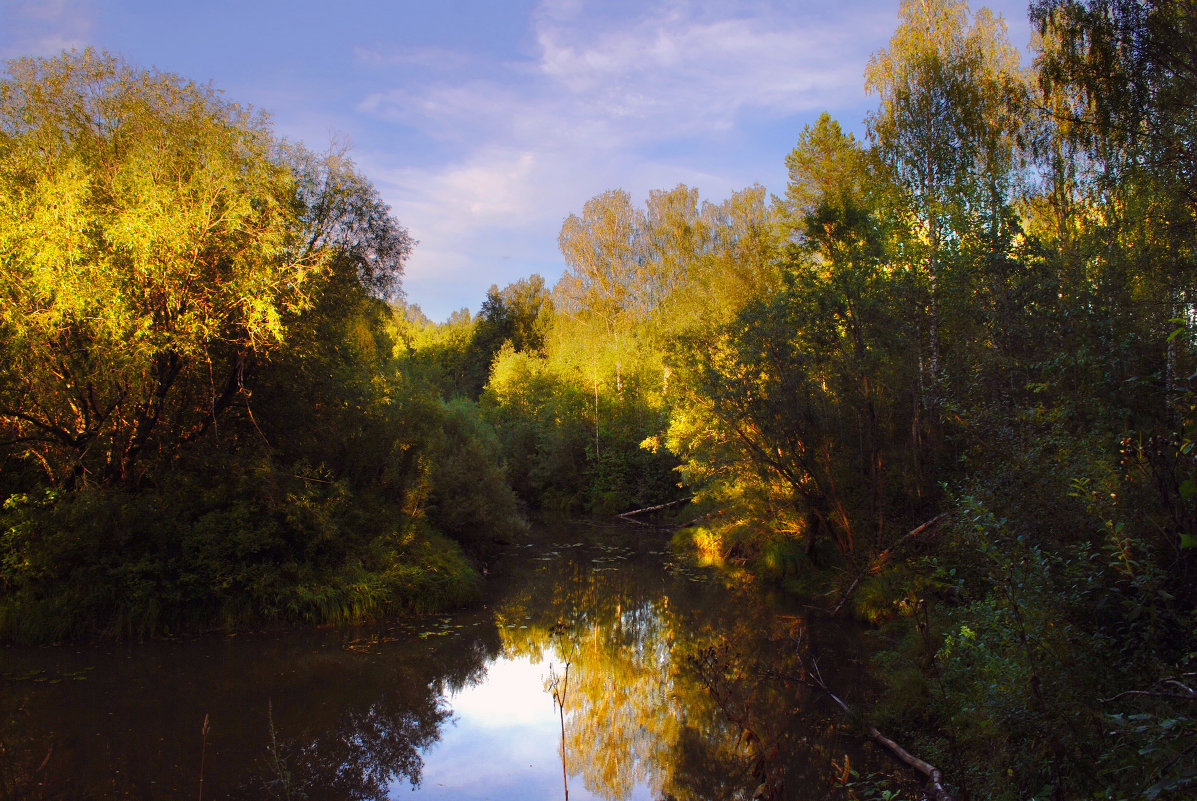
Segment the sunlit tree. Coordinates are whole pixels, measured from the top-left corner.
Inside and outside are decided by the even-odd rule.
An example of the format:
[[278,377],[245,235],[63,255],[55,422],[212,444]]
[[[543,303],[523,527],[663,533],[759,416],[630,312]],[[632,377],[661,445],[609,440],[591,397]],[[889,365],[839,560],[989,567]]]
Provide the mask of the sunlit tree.
[[0,87],[0,418],[5,446],[36,461],[54,481],[136,482],[146,453],[170,452],[204,433],[234,402],[246,399],[245,376],[253,361],[275,350],[286,336],[288,322],[311,306],[325,279],[343,269],[380,292],[394,290],[411,242],[369,185],[342,158],[319,159],[275,139],[265,117],[220,98],[214,90],[165,74],[132,68],[113,57],[89,51],[50,59],[13,61]]
[[1007,42],[1004,23],[985,8],[970,16],[965,0],[905,0],[900,11],[901,22],[886,49],[874,54],[866,70],[866,90],[879,96],[880,106],[869,118],[869,129],[881,163],[888,169],[904,200],[903,212],[912,233],[909,248],[925,284],[925,388],[932,406],[940,400],[942,333],[945,293],[953,293],[952,281],[966,272],[961,262],[972,238],[984,238],[989,250],[1000,249],[1004,238],[1008,238],[1010,185],[1023,84],[1017,51]]

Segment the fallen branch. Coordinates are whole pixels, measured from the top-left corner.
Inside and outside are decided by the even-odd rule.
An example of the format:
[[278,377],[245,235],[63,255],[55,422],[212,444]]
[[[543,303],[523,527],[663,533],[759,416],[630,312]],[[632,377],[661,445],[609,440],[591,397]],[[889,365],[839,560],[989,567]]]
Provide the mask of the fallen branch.
[[633,516],[658,511],[691,501],[693,496],[676,500],[662,504],[617,514],[616,517],[623,518],[629,518]]
[[[1159,680],[1154,686],[1160,689],[1150,690],[1130,690],[1119,693],[1109,698],[1099,699],[1101,703],[1108,704],[1126,696],[1141,696],[1165,698],[1184,700],[1197,700],[1197,690],[1179,681],[1182,677],[1191,682],[1191,677],[1197,676],[1195,673],[1187,673],[1177,677],[1167,677]],[[1178,688],[1180,692],[1173,690],[1169,690],[1170,687]]]
[[917,536],[940,522],[947,517],[947,513],[941,513],[905,534],[884,551],[877,556],[870,564],[870,573],[875,574],[886,564],[896,549],[910,539]]
[[[884,735],[870,724],[867,729],[870,736],[882,745],[900,761],[924,775],[930,783],[930,797],[935,801],[956,801],[950,792],[944,787],[941,771],[929,763],[911,754],[894,741]],[[839,705],[847,715],[854,718],[855,715],[851,707],[828,688],[821,676],[816,662],[812,662],[813,681],[809,680],[807,682],[823,692]]]
[[940,522],[946,517],[948,513],[942,513],[905,534],[871,561],[867,569],[856,576],[840,600],[830,613],[832,617],[836,616],[845,604],[861,580],[866,575],[877,575],[892,556],[896,549],[910,539],[919,535]]
[[41,773],[45,769],[53,754],[54,746],[52,742],[46,755],[34,773]]
[[836,616],[844,605],[860,581],[864,574],[861,574],[856,577],[845,592],[841,599],[830,613],[832,617]]

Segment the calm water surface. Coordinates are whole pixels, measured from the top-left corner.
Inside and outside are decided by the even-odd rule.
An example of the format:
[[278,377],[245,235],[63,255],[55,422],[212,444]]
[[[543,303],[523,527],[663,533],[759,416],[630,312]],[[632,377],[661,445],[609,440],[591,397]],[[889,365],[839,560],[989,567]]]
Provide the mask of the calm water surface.
[[[248,635],[127,646],[8,649],[0,653],[0,799],[174,798],[441,799],[563,799],[567,781],[570,799],[748,799],[763,785],[780,789],[780,798],[829,798],[832,777],[849,764],[867,769],[872,759],[830,704],[796,680],[816,658],[824,679],[849,696],[862,691],[856,636],[807,614],[761,598],[761,592],[666,554],[663,535],[615,529],[580,529],[513,547],[491,566],[484,608],[363,628]],[[564,733],[552,692],[553,679],[564,702]]]

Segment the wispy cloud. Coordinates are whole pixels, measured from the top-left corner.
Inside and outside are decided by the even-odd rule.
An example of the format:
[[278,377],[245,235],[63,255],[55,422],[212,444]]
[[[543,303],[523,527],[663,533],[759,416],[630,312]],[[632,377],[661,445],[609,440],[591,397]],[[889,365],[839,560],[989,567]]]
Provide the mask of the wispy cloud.
[[[431,289],[438,271],[452,284],[472,261],[506,255],[470,252],[475,243],[490,241],[502,231],[520,230],[538,242],[537,257],[542,263],[555,257],[557,229],[563,217],[602,189],[621,186],[641,197],[651,188],[698,182],[708,196],[762,180],[760,175],[739,175],[709,153],[690,164],[682,156],[659,157],[677,142],[713,142],[732,134],[746,121],[763,124],[823,110],[857,106],[863,97],[861,73],[873,43],[884,40],[892,26],[894,8],[883,2],[859,3],[856,15],[831,20],[791,10],[786,3],[754,4],[663,2],[651,5],[544,0],[529,21],[531,48],[524,58],[477,65],[461,75],[466,55],[431,51],[395,56],[394,63],[433,68],[443,61],[443,77],[425,74],[422,83],[406,82],[366,95],[358,105],[359,112],[418,131],[430,140],[453,145],[459,156],[441,165],[368,171],[392,198],[397,212],[421,242],[408,271],[411,294]],[[386,59],[361,51],[358,58],[383,68]],[[780,163],[784,153],[767,153],[762,158]]]
[[540,70],[559,85],[563,101],[581,114],[631,122],[630,134],[639,137],[667,137],[735,126],[744,112],[783,117],[823,105],[842,105],[845,98],[860,95],[860,62],[850,56],[860,43],[889,28],[888,14],[876,20],[841,19],[835,25],[777,12],[751,17],[733,16],[714,17],[689,4],[670,3],[620,24],[596,31],[582,14],[564,15],[559,9],[540,18],[536,33],[541,49]]
[[84,48],[90,44],[89,36],[94,10],[91,0],[5,0],[0,6],[0,18],[6,30],[4,47],[0,47],[0,58],[11,59],[26,56],[40,57],[55,56],[65,50]]
[[[732,128],[747,112],[776,118],[830,106],[842,106],[861,96],[861,72],[868,42],[879,39],[891,26],[892,13],[868,14],[830,23],[780,13],[755,17],[714,17],[689,4],[670,3],[612,20],[595,19],[579,3],[554,0],[541,6],[532,21],[538,50],[534,58],[485,65],[468,81],[448,80],[401,86],[365,97],[359,108],[385,118],[422,126],[433,137],[468,130],[509,137],[512,144],[542,147],[582,141],[585,146],[627,147]],[[461,64],[461,58],[439,51],[395,56],[399,62]],[[378,63],[380,55],[364,56]]]

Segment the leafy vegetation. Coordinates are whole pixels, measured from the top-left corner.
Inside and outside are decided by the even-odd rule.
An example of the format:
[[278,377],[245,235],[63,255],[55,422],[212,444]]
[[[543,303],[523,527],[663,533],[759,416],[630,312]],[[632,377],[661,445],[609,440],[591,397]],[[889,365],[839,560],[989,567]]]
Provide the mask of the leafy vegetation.
[[[559,240],[567,270],[551,289],[539,275],[489,292],[477,316],[465,310],[436,325],[396,292],[411,239],[342,154],[317,155],[275,139],[264,119],[174,77],[138,71],[96,54],[14,62],[0,92],[0,431],[4,458],[0,628],[11,637],[50,638],[101,631],[137,634],[255,620],[343,620],[461,600],[473,584],[467,559],[522,531],[524,514],[600,515],[681,505],[677,538],[717,562],[743,566],[870,623],[876,640],[874,670],[887,687],[877,719],[942,769],[961,796],[976,798],[1182,798],[1197,785],[1196,658],[1197,426],[1194,277],[1197,272],[1197,12],[1191,0],[1036,0],[1035,64],[1024,68],[1000,18],[958,0],[909,1],[888,47],[872,57],[864,85],[879,101],[859,141],[826,114],[797,137],[784,198],[754,186],[714,204],[686,185],[651,193],[641,209],[622,189],[601,193],[564,221]],[[710,661],[707,689],[730,693]]]
[[[1039,3],[1031,10],[1039,32],[1035,68],[1024,70],[999,18],[957,2],[904,3],[900,28],[870,63],[865,86],[880,99],[862,143],[826,116],[804,130],[787,160],[791,181],[785,196],[768,202],[753,190],[702,209],[688,187],[651,194],[643,211],[617,190],[598,196],[561,228],[568,269],[554,293],[557,315],[543,356],[502,352],[483,398],[511,422],[508,452],[529,478],[560,453],[545,429],[594,443],[572,449],[580,487],[601,481],[604,447],[626,471],[634,462],[611,438],[671,454],[700,524],[674,538],[715,561],[740,563],[807,593],[826,593],[828,609],[850,609],[877,627],[876,671],[890,687],[878,712],[882,724],[945,770],[961,795],[972,797],[1182,797],[1195,782],[1192,717],[1194,482],[1192,372],[1193,173],[1191,139],[1194,35],[1192,3]],[[639,398],[641,427],[616,428],[617,404]],[[677,498],[662,480],[656,503]]]
[[[54,59],[13,61],[0,90],[0,274],[0,437],[4,459],[0,631],[11,638],[40,640],[99,633],[140,636],[191,629],[276,622],[352,621],[394,610],[423,610],[470,599],[478,577],[461,548],[481,549],[489,533],[521,524],[487,432],[397,366],[395,350],[401,333],[390,302],[397,300],[403,262],[415,243],[343,153],[318,155],[274,137],[265,119],[178,77],[134,69],[114,58],[89,51]],[[450,490],[480,496],[473,515],[428,504]],[[465,485],[453,475],[480,467],[484,481]]]

